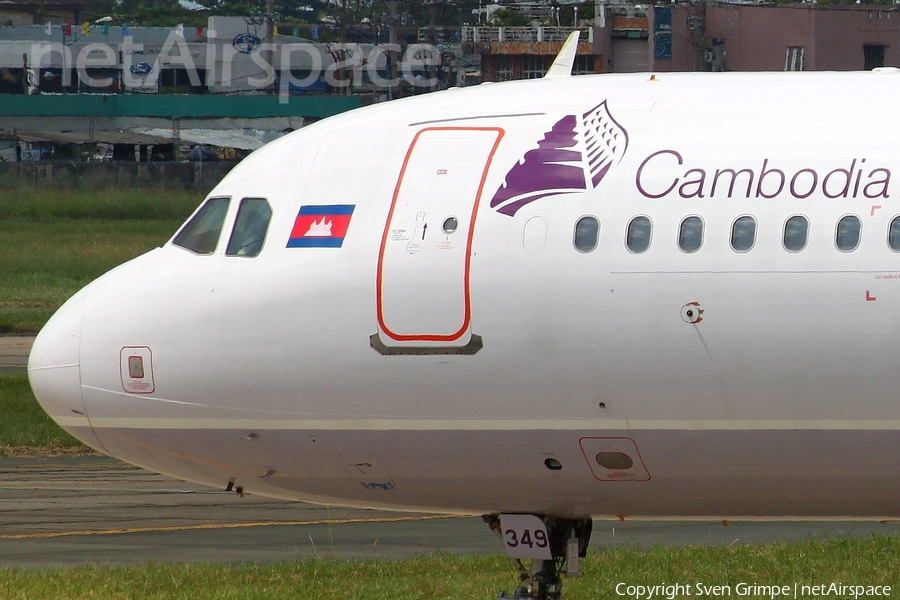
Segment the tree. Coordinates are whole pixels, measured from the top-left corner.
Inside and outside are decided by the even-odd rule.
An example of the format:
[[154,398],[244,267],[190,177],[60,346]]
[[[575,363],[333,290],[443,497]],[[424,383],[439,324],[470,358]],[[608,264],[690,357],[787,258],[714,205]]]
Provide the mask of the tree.
[[[302,0],[298,1],[282,0],[276,0],[274,4],[274,11],[279,14],[283,21],[310,22],[317,22],[326,14],[328,2],[320,0]],[[207,8],[212,15],[225,16],[247,16],[253,13],[264,13],[266,9],[266,0],[196,0],[198,4]]]
[[84,20],[91,21],[110,15],[116,23],[126,22],[132,25],[147,26],[173,26],[183,24],[193,26],[205,23],[206,16],[187,9],[176,0],[89,0],[84,14]]

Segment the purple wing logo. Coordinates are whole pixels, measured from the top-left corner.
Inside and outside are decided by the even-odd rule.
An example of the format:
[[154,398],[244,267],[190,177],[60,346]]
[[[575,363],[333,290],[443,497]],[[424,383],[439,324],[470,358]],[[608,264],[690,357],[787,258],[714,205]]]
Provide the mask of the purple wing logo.
[[628,145],[627,132],[612,118],[605,101],[582,115],[568,115],[557,121],[538,143],[537,147],[525,153],[524,157],[509,170],[502,185],[493,196],[490,205],[502,214],[514,216],[519,209],[534,201],[548,196],[570,194],[596,188],[612,166],[623,157]]

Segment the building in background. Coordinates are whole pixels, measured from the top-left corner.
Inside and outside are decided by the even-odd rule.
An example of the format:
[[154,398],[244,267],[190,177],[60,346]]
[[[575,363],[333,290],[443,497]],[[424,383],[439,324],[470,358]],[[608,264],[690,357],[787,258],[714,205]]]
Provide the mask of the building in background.
[[647,51],[649,71],[699,71],[868,70],[884,66],[900,67],[900,10],[894,5],[821,5],[811,2],[792,4],[709,3],[660,5],[649,12],[651,34]]
[[62,21],[67,20],[78,22],[87,5],[87,0],[41,0],[37,1],[25,0],[1,0],[0,5],[0,26],[15,26],[41,24],[51,20]]
[[[457,27],[433,20],[429,27],[408,23],[398,15],[344,23],[325,16],[320,23],[272,28],[274,14],[243,17],[210,17],[203,27],[132,27],[106,19],[78,24],[87,0],[29,2],[0,0],[0,18],[21,25],[0,27],[0,94],[42,97],[0,100],[0,160],[27,156],[9,141],[34,144],[28,157],[64,156],[59,147],[87,142],[111,144],[113,157],[152,158],[150,146],[171,148],[165,156],[178,156],[182,146],[206,145],[248,151],[313,120],[357,105],[470,84],[543,77],[571,31],[580,31],[574,74],[685,71],[858,70],[900,65],[900,5],[817,5],[814,1],[784,4],[737,1],[660,2],[656,6],[620,0],[539,0],[482,5],[465,25],[461,8]],[[232,102],[227,96],[256,96],[251,103]],[[118,95],[95,104],[87,96]],[[387,40],[400,42],[389,49]]]
[[[555,26],[551,27],[535,26],[513,27],[472,27],[464,26],[462,30],[462,52],[464,56],[473,55],[480,57],[480,81],[492,82],[539,78],[546,73],[567,37],[576,28]],[[594,57],[593,28],[588,26],[579,28],[581,35],[573,73],[578,74],[602,72],[602,61]]]

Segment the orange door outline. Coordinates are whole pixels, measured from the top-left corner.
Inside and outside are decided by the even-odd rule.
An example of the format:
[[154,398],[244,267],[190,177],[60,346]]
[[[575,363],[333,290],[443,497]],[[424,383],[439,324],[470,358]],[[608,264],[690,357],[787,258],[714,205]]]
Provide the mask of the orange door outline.
[[[401,342],[417,341],[438,342],[451,342],[459,339],[468,330],[471,318],[469,279],[472,243],[476,218],[485,182],[496,150],[505,132],[502,128],[492,127],[428,127],[417,132],[406,154],[393,194],[391,206],[387,216],[380,246],[377,269],[377,318],[381,330],[393,340]],[[410,158],[420,137],[425,133],[432,131],[491,131],[498,134],[489,153],[482,172],[472,210],[465,251],[464,280],[464,320],[461,327],[454,333],[446,335],[422,333],[418,334],[402,334],[391,331],[385,322],[383,314],[383,261],[390,228],[397,201]]]

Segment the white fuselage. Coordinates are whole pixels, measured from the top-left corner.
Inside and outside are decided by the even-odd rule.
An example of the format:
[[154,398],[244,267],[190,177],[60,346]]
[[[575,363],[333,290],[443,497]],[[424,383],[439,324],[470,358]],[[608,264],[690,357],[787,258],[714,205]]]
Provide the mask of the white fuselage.
[[[208,196],[231,199],[216,251],[200,255],[171,242],[102,276],[66,304],[39,335],[28,367],[36,395],[53,418],[80,439],[126,461],[185,479],[267,495],[337,504],[416,510],[650,517],[899,517],[900,505],[900,254],[889,245],[892,220],[900,214],[900,123],[875,103],[900,92],[900,73],[605,75],[487,85],[379,105],[325,120],[269,144],[240,163]],[[271,206],[271,221],[258,257],[225,254],[240,200],[261,197]],[[630,223],[642,215],[653,225],[648,248],[636,253],[625,244]],[[847,215],[859,217],[860,239],[853,250],[837,248],[838,222]],[[678,246],[683,220],[694,215],[702,225],[702,246],[689,253]],[[796,215],[808,219],[808,235],[800,250],[785,249],[785,224]],[[576,248],[576,223],[587,215],[600,224],[596,247]],[[749,250],[732,248],[735,221],[749,216],[755,225]],[[328,220],[347,224],[340,245],[289,245],[291,238],[338,239]],[[301,207],[325,207],[307,228]],[[353,207],[348,223],[335,207]]]

